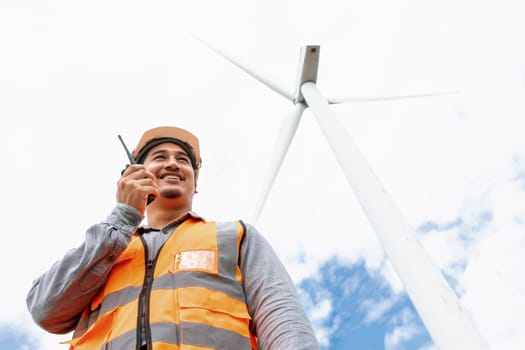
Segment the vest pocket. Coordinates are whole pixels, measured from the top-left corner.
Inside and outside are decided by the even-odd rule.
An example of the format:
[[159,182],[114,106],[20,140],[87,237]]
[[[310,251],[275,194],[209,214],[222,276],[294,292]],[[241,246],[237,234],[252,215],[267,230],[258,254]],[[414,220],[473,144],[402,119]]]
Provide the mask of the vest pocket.
[[246,304],[243,302],[232,298],[220,292],[200,287],[187,287],[178,289],[178,293],[180,309],[180,320],[182,324],[186,322],[206,324],[210,327],[233,332],[241,336],[249,338],[250,334],[249,327],[251,317],[249,315]]

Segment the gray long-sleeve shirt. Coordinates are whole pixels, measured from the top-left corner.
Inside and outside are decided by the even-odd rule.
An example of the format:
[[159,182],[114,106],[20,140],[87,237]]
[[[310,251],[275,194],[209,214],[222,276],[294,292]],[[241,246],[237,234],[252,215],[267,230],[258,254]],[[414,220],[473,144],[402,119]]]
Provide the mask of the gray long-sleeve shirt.
[[[77,248],[69,251],[61,260],[54,263],[50,269],[35,280],[27,298],[28,309],[36,323],[46,330],[53,333],[68,333],[74,329],[82,312],[105,282],[114,262],[125,249],[143,218],[139,211],[125,204],[117,204],[105,222],[93,225],[87,230],[84,243]],[[261,234],[252,225],[246,225],[246,234],[241,246],[239,263],[243,278],[243,283],[249,312],[252,316],[260,350],[275,349],[313,350],[319,347],[310,323],[299,301],[295,287],[283,265],[271,247]],[[155,247],[155,252],[166,239],[160,236],[146,239],[149,247]],[[162,232],[171,233],[178,222],[174,222],[166,226]],[[195,214],[189,213],[184,218]]]

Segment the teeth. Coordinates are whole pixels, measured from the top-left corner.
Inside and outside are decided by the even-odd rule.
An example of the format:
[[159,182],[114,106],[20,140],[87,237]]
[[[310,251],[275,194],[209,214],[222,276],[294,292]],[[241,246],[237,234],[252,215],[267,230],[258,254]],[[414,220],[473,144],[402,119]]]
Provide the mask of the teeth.
[[165,177],[165,178],[170,179],[176,179],[180,180],[181,179],[177,176],[170,175],[166,176]]

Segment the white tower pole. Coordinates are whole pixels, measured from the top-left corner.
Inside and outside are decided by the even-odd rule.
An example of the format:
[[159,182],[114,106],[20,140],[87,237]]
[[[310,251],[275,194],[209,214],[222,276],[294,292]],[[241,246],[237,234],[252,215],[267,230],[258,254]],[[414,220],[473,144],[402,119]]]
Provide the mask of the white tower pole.
[[386,254],[403,283],[404,287],[436,345],[444,350],[488,349],[487,345],[466,310],[463,309],[457,297],[438,268],[426,253],[414,232],[409,226],[398,208],[376,176],[327,101],[318,90],[315,83],[307,81],[301,85],[301,92],[308,105],[312,110],[345,175],[384,248]]

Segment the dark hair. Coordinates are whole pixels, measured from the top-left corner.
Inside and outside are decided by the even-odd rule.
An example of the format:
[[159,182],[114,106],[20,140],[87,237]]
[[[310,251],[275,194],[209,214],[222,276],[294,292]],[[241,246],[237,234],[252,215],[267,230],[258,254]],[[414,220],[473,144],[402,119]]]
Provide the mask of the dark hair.
[[173,143],[179,146],[186,152],[190,159],[193,168],[196,172],[199,167],[197,166],[193,149],[188,143],[178,139],[174,138],[166,137],[158,138],[153,139],[146,143],[144,147],[140,150],[136,158],[137,163],[142,164],[144,161],[149,151],[156,146],[163,143]]

